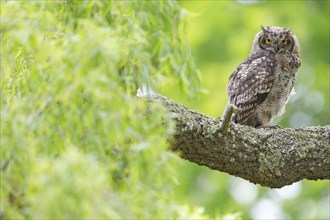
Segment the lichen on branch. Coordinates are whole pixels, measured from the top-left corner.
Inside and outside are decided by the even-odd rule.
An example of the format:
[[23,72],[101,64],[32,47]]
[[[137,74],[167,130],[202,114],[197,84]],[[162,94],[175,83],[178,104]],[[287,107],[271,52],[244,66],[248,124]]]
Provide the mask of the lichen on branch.
[[176,130],[171,143],[171,149],[176,152],[180,152],[179,156],[185,159],[198,164],[245,179],[253,183],[272,188],[279,188],[304,179],[313,180],[317,180],[330,179],[330,125],[322,126],[299,128],[288,128],[282,129],[266,128],[256,129],[252,127],[237,124],[230,122],[225,136],[222,130],[227,129],[222,118],[214,118],[203,115],[180,104],[178,104],[166,97],[157,94],[145,96],[149,101],[162,103],[167,108],[176,124]]

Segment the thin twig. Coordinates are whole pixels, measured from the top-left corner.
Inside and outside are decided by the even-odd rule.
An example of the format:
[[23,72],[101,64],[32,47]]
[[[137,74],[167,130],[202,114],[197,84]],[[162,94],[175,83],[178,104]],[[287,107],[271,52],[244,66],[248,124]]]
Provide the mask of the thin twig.
[[236,106],[231,104],[227,104],[226,108],[222,116],[222,122],[220,126],[220,131],[221,129],[222,133],[225,133],[228,129],[232,115],[233,113],[237,114],[241,112],[241,109],[237,107]]

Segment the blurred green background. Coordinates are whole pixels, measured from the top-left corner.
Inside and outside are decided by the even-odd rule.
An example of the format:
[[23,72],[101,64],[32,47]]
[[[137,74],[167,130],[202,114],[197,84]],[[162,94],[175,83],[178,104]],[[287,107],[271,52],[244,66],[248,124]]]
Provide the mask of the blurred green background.
[[229,76],[242,61],[248,56],[253,38],[260,29],[260,25],[272,25],[288,27],[296,33],[301,45],[302,66],[297,75],[296,95],[291,98],[284,115],[276,122],[285,127],[296,127],[329,124],[329,1],[100,1],[1,1],[1,188],[0,219],[207,219],[211,217],[221,217],[225,219],[329,219],[329,181],[302,181],[280,189],[269,189],[252,184],[244,180],[185,161],[169,151],[167,141],[173,134],[174,126],[164,107],[135,98],[137,88],[153,89],[208,116],[220,117],[227,102],[226,86]]
[[[297,36],[301,46],[301,53],[302,65],[297,75],[295,89],[297,94],[290,98],[285,114],[274,122],[286,127],[295,127],[325,125],[330,124],[329,103],[330,86],[329,59],[329,1],[243,1],[179,1],[180,6],[186,9],[188,16],[188,26],[187,30],[193,56],[202,74],[201,81],[202,92],[199,97],[188,99],[185,94],[179,93],[177,89],[171,88],[165,91],[168,96],[206,115],[220,117],[227,102],[227,95],[226,86],[230,75],[235,69],[249,54],[255,34],[260,31],[260,25],[271,25],[291,28]],[[329,219],[330,200],[329,193],[329,181],[303,181],[279,190],[271,190],[251,184],[244,180],[237,178],[186,162],[178,161],[179,180],[181,184],[177,190],[180,196],[188,195],[193,202],[202,206],[210,213],[227,213],[239,212],[243,213],[243,218],[266,219]]]

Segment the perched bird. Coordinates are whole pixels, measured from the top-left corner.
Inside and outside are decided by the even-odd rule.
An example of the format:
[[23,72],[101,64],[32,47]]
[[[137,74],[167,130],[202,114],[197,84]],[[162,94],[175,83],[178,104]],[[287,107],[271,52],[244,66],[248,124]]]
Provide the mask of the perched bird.
[[297,71],[301,64],[299,56],[300,50],[300,46],[297,38],[293,32],[287,28],[272,26],[261,26],[261,31],[255,35],[252,45],[252,49],[249,56],[243,61],[231,75],[227,87],[228,94],[230,103],[238,107],[242,110],[239,114],[234,114],[231,120],[236,123],[242,124],[255,127],[268,127],[272,120],[283,113],[286,104],[290,95],[294,90],[295,76]]

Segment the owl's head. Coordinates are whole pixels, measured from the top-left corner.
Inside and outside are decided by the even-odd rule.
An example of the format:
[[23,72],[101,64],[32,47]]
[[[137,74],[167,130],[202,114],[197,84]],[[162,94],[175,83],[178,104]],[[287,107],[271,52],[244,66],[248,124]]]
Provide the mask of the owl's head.
[[274,53],[289,52],[297,53],[297,55],[300,51],[300,48],[299,43],[296,36],[295,35],[290,29],[281,27],[271,26],[261,26],[261,30],[255,37],[252,45],[252,49],[251,51],[252,53],[256,52],[260,50],[266,50],[270,51]]

